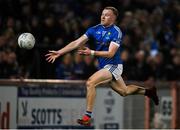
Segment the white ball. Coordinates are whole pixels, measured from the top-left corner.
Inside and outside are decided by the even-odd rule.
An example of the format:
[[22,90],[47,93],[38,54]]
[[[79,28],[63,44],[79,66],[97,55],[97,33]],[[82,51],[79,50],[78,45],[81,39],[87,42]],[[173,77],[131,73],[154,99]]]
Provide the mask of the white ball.
[[35,44],[35,40],[34,36],[30,33],[22,33],[18,38],[18,44],[20,48],[28,49],[32,49],[33,48]]

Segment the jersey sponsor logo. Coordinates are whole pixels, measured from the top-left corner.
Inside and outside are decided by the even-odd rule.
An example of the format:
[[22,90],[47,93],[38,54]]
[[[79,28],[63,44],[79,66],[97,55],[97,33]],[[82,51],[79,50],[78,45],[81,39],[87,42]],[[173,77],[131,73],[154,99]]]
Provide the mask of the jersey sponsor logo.
[[105,42],[107,43],[103,42],[95,42],[98,44],[102,46],[109,46],[110,42]]

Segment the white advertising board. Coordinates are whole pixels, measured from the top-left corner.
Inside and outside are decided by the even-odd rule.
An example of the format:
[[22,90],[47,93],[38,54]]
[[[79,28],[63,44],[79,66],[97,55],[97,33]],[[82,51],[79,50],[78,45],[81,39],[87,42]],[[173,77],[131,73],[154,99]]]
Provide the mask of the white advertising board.
[[18,128],[26,129],[30,128],[34,128],[47,129],[55,128],[60,129],[81,128],[83,127],[77,124],[76,120],[82,116],[85,111],[85,107],[86,101],[85,96],[85,92],[82,88],[80,89],[74,89],[74,87],[70,88],[66,87],[67,88],[60,87],[56,88],[52,87],[50,88],[46,87],[40,88],[25,87],[19,89],[18,110]]
[[81,98],[82,99],[61,98],[20,98],[18,102],[19,102],[18,105],[19,109],[18,110],[18,124],[19,128],[31,128],[29,127],[38,128],[46,128],[57,127],[65,128],[69,126],[69,125],[74,126],[76,126],[77,125],[76,120],[81,115],[82,115],[85,109],[85,99]]
[[17,106],[17,89],[18,88],[14,87],[1,86],[0,89],[0,129],[16,129],[17,125],[16,122]]
[[94,115],[94,120],[96,128],[101,129],[116,129],[123,128],[123,104],[124,98],[119,95],[111,89],[109,88],[98,88],[97,90],[96,99],[96,103]]

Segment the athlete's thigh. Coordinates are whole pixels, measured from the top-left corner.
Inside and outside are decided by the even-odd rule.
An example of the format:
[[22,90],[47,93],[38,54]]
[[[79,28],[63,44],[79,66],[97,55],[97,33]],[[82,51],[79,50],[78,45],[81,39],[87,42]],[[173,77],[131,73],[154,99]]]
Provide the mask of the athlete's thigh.
[[112,79],[112,74],[106,69],[102,69],[96,72],[89,78],[87,82],[91,82],[90,83],[95,85],[96,86],[103,83],[107,83],[111,81]]
[[127,87],[122,77],[120,76],[121,77],[117,80],[112,80],[110,83],[112,89],[116,91],[126,91]]

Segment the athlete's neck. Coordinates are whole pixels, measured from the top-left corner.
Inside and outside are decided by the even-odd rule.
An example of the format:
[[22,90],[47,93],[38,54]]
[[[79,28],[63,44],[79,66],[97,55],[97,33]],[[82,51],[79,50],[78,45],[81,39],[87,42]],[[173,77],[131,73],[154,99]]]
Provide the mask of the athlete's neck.
[[107,28],[113,26],[111,25],[115,25],[113,23],[109,25],[101,25],[105,28]]

